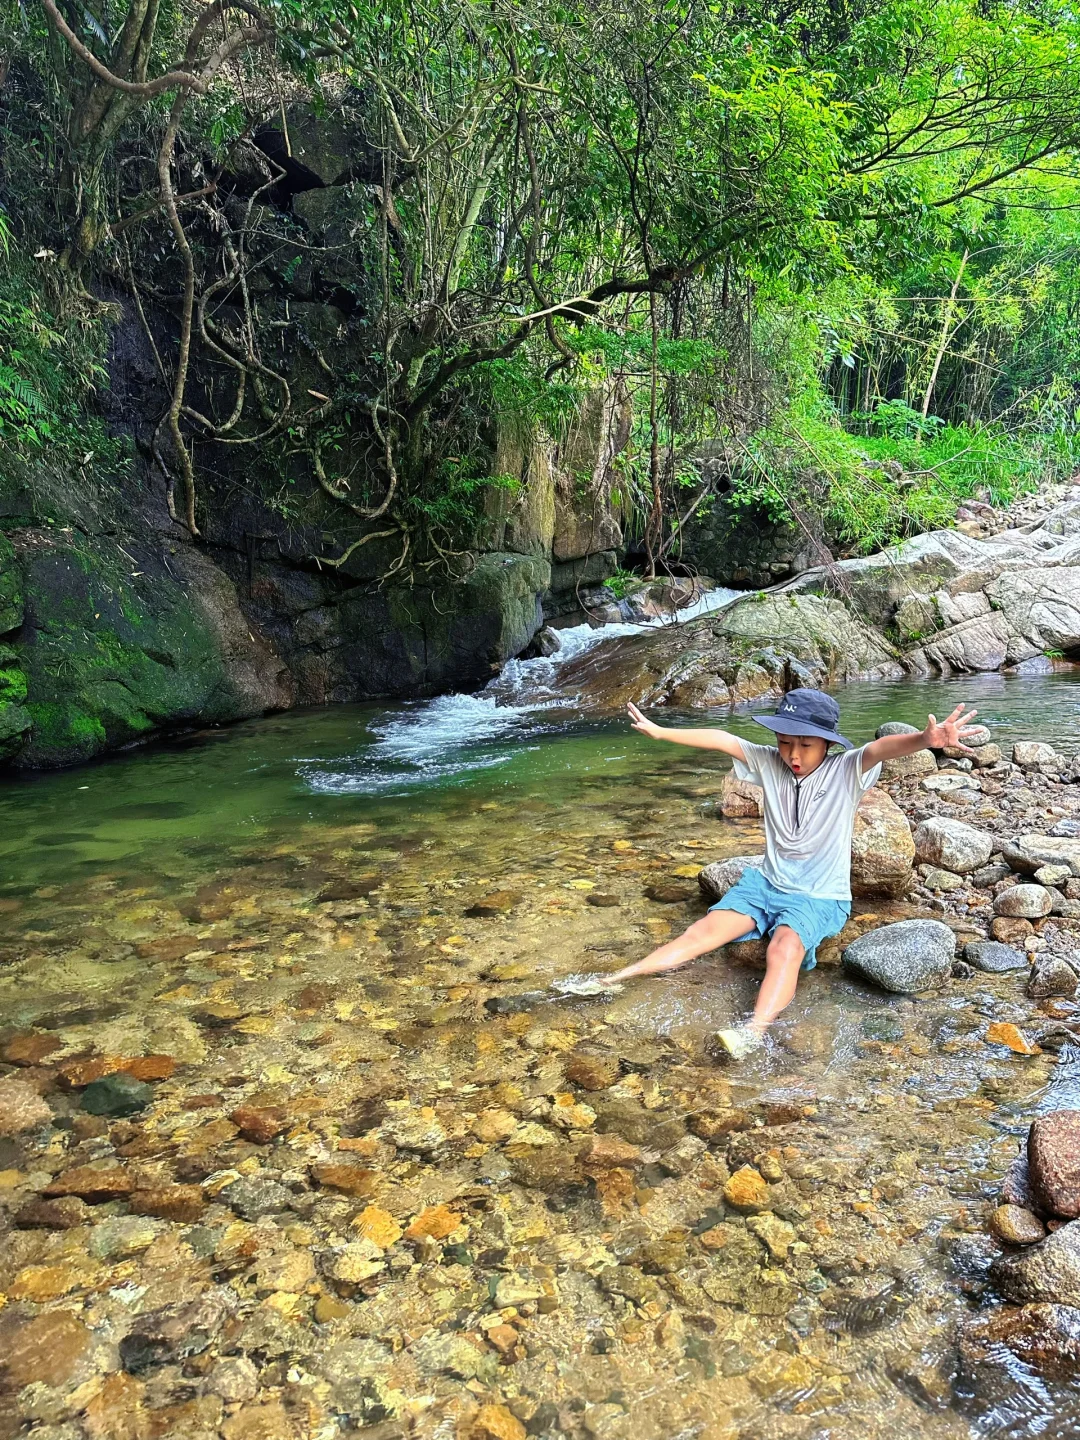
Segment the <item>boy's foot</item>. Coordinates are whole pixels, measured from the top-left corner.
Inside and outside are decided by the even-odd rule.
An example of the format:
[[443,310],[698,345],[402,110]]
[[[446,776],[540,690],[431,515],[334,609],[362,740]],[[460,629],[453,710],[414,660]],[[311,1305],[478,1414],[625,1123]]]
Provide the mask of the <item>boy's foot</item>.
[[613,981],[602,975],[573,975],[552,983],[552,989],[563,995],[585,998],[613,995],[622,991],[624,987],[621,983]]
[[756,1028],[744,1025],[736,1028],[720,1030],[711,1037],[710,1050],[716,1057],[738,1061],[764,1046],[764,1034]]

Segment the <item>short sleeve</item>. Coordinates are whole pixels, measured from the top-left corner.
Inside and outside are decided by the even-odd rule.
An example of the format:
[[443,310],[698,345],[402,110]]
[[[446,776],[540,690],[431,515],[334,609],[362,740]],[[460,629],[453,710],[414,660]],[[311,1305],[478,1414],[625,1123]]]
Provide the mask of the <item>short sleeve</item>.
[[745,762],[734,757],[734,773],[739,780],[759,785],[763,785],[763,773],[775,767],[779,755],[773,747],[740,740],[741,747],[745,756]]
[[875,785],[880,777],[882,768],[880,761],[864,772],[863,761],[866,746],[845,753],[842,763],[845,768],[847,783],[851,794],[856,801],[871,788]]

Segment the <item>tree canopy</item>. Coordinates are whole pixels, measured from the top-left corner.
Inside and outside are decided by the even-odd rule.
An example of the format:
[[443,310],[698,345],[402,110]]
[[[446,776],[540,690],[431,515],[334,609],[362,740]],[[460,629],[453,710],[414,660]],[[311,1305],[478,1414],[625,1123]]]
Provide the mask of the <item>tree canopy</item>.
[[[994,427],[998,469],[1070,462],[1077,379],[1076,152],[1080,144],[1080,46],[1070,6],[888,0],[796,4],[546,0],[264,0],[33,0],[3,20],[3,232],[8,252],[0,413],[7,445],[49,439],[50,391],[67,363],[87,382],[86,334],[108,302],[126,296],[148,326],[167,396],[150,445],[178,516],[197,534],[199,474],[192,447],[275,447],[291,466],[301,456],[321,494],[366,523],[433,530],[448,488],[492,473],[484,416],[500,411],[555,429],[588,387],[612,376],[635,395],[636,438],[626,476],[628,502],[643,518],[649,556],[677,545],[688,458],[702,439],[729,442],[748,492],[787,504],[786,472],[818,472],[820,505],[853,476],[849,440],[930,445],[950,426]],[[281,354],[297,275],[315,268],[314,296],[332,300],[362,338],[337,354],[315,347],[319,381],[298,391]],[[291,136],[304,112],[341,138],[338,171],[302,175]],[[880,538],[905,522],[908,500],[835,522]],[[308,186],[333,198],[327,223],[298,202]],[[960,489],[987,477],[951,459]]]

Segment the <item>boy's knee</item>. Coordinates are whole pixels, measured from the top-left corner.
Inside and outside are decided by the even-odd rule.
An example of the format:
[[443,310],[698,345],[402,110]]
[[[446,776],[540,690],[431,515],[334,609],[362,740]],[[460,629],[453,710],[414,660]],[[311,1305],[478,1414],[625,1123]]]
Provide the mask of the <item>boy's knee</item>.
[[797,934],[793,931],[786,929],[774,934],[767,949],[767,960],[779,964],[786,964],[796,961],[801,962],[805,955],[805,947]]

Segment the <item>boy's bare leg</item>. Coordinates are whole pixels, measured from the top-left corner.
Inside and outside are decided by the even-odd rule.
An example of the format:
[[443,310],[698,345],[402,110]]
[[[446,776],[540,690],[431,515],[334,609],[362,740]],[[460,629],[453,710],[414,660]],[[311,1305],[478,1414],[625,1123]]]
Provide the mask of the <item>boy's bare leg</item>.
[[678,968],[699,956],[733,941],[754,928],[754,920],[733,910],[711,911],[692,925],[678,938],[659,947],[641,960],[606,978],[615,982]]
[[762,1033],[788,1005],[795,994],[801,964],[805,956],[805,948],[798,934],[788,926],[779,926],[774,933],[767,950],[766,974],[759,991],[752,1020],[748,1024],[754,1029]]

